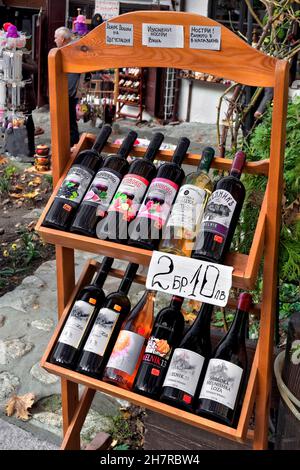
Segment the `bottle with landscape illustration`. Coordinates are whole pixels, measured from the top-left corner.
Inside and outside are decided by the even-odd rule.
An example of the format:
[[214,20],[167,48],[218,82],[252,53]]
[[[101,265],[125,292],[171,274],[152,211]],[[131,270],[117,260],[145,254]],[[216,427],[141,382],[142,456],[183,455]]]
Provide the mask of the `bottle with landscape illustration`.
[[103,286],[113,263],[114,259],[105,257],[102,262],[100,269],[92,283],[81,289],[67,317],[57,342],[50,357],[50,362],[69,368],[74,368],[79,354],[85,341],[91,325],[99,309],[103,304],[105,297]]
[[104,367],[111,353],[122,324],[131,309],[131,304],[128,297],[128,293],[133,281],[139,266],[138,264],[130,263],[127,268],[117,291],[112,293],[107,296],[93,323],[90,333],[84,345],[76,370],[84,374],[92,376],[96,378],[100,378]]
[[156,173],[156,169],[153,161],[158,150],[164,138],[163,134],[156,132],[151,140],[143,158],[137,158],[131,164],[127,173],[120,184],[108,209],[107,216],[97,224],[96,230],[96,234],[99,239],[115,241],[122,243],[127,243],[128,235],[128,225],[135,218],[146,191],[149,185]]
[[92,149],[82,151],[78,154],[61,185],[44,219],[43,224],[45,226],[62,230],[68,230],[73,220],[77,210],[94,176],[103,163],[103,158],[100,153],[104,147],[112,130],[110,125],[104,125],[101,130],[96,139]]

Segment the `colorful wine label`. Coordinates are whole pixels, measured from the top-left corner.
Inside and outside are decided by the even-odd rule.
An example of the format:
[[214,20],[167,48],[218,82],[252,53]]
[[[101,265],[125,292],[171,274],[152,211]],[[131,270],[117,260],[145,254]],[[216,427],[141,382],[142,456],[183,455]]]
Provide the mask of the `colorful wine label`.
[[178,185],[171,181],[167,179],[163,178],[155,178],[151,183],[137,217],[142,217],[154,220],[156,221],[156,225],[160,228],[164,225],[168,217],[171,210],[172,205],[178,190]]
[[230,225],[232,218],[237,202],[228,191],[224,190],[215,190],[211,195],[208,201],[202,221],[200,231],[212,232],[222,237],[226,237],[229,230]]
[[145,338],[142,336],[133,332],[125,330],[122,330],[119,335],[109,360],[106,367],[118,369],[119,371],[127,373],[128,375],[132,375],[134,371],[141,352],[144,344]]
[[243,373],[243,369],[240,367],[227,361],[218,359],[210,359],[201,390],[199,398],[212,400],[228,407],[233,410],[234,408]]
[[121,175],[116,172],[104,170],[100,170],[95,177],[92,182],[84,198],[84,202],[97,206],[97,215],[103,217],[108,209],[111,202],[119,184],[121,180]]
[[167,227],[179,227],[191,232],[194,236],[197,225],[201,218],[203,213],[207,193],[205,190],[190,184],[186,184],[180,188],[180,189],[174,205],[172,209],[171,214],[167,223]]
[[90,352],[98,355],[101,357],[104,355],[105,351],[114,329],[117,321],[119,317],[119,313],[111,309],[107,308],[101,308],[84,347],[84,351]]
[[204,362],[204,357],[192,351],[186,349],[178,348],[175,350],[171,360],[163,386],[164,387],[172,387],[194,396]]
[[149,183],[146,179],[140,176],[133,174],[127,174],[123,179],[118,189],[108,210],[109,212],[112,211],[118,212],[123,214],[123,219],[129,222],[134,219],[140,207],[140,205]]
[[87,325],[95,307],[84,301],[78,299],[74,304],[64,327],[58,341],[59,342],[66,344],[75,348],[78,348],[80,342]]
[[73,202],[80,203],[87,189],[91,179],[91,173],[85,169],[77,165],[73,165],[70,169],[63,182],[57,194],[57,197],[62,198],[73,201]]
[[165,369],[167,367],[170,356],[172,350],[167,340],[155,338],[154,336],[151,336],[148,341],[143,358],[144,363],[152,364],[154,366],[151,372],[152,375],[159,376],[161,373],[161,369]]

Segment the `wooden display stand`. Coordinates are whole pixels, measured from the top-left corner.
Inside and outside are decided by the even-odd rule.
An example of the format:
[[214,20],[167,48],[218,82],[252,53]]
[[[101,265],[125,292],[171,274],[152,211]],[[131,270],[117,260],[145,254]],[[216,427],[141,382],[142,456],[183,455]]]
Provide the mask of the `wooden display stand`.
[[[213,20],[194,14],[155,11],[130,13],[114,18],[112,22],[134,24],[134,43],[133,47],[112,46],[105,43],[105,24],[101,25],[77,42],[62,48],[50,51],[49,61],[50,102],[52,137],[53,174],[56,187],[37,225],[37,230],[46,242],[56,244],[59,324],[41,362],[48,371],[62,377],[62,398],[64,433],[63,449],[80,449],[80,431],[96,390],[114,395],[186,423],[207,430],[227,438],[242,442],[247,438],[253,439],[253,449],[267,449],[269,401],[272,371],[272,362],[277,274],[277,264],[282,188],[288,82],[288,62],[267,56],[252,48],[227,29]],[[254,288],[260,263],[264,256],[262,304],[260,311],[260,335],[250,374],[241,414],[237,429],[225,426],[137,394],[49,363],[48,357],[64,318],[80,286],[90,279],[95,269],[95,262],[89,263],[74,291],[74,249],[115,257],[148,266],[152,252],[145,250],[42,227],[43,220],[73,159],[79,151],[90,147],[94,139],[92,135],[84,134],[71,158],[69,149],[67,73],[122,67],[172,67],[200,71],[219,76],[250,86],[274,87],[273,121],[271,138],[270,159],[246,164],[244,172],[254,174],[262,174],[268,177],[268,183],[249,255],[230,253],[224,263],[233,266],[233,285],[243,289]],[[184,48],[149,48],[142,45],[142,23],[184,25]],[[221,26],[221,51],[196,50],[189,48],[189,25]],[[212,163],[214,168],[229,170],[232,161],[216,157]],[[183,163],[193,165],[198,164],[200,155],[189,154]],[[255,431],[248,431],[248,426],[255,402]],[[171,160],[171,151],[159,151],[157,159]],[[79,401],[78,383],[87,386]],[[112,152],[116,150],[116,145],[107,145],[105,150]],[[131,155],[142,155],[145,150],[138,148]],[[121,276],[120,271],[112,270],[113,275]],[[143,278],[137,276],[137,281],[144,283]]]
[[[117,108],[116,115],[117,118],[123,118],[127,117],[136,119],[138,121],[142,121],[143,107],[143,101],[144,79],[144,72],[142,67],[137,75],[133,75],[119,71],[119,79],[128,80],[139,81],[138,87],[120,85],[119,82],[115,84],[118,89]],[[123,93],[133,94],[137,96],[137,101],[132,101],[128,100],[119,98],[119,94],[125,94]],[[137,108],[137,112],[135,114],[123,111],[124,106],[134,107]]]

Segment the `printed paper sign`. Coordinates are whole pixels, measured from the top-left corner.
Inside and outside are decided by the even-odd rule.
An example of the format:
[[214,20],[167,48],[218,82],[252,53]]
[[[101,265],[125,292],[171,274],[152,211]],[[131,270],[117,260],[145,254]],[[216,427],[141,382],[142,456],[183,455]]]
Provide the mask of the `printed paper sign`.
[[190,48],[193,49],[216,50],[220,50],[221,46],[221,26],[190,26]]
[[106,22],[106,44],[110,45],[129,46],[133,46],[133,24],[119,23],[112,23]]
[[119,12],[120,4],[119,0],[95,0],[95,8],[94,13],[98,13],[102,15],[103,20],[108,20],[114,17],[119,15]]
[[183,48],[184,46],[183,25],[152,24],[143,24],[142,33],[142,45],[150,47],[178,48]]
[[152,290],[159,291],[195,300],[222,307],[226,306],[232,284],[232,275],[233,267],[226,266],[210,262],[154,251],[152,257],[149,268],[146,283],[146,288]]

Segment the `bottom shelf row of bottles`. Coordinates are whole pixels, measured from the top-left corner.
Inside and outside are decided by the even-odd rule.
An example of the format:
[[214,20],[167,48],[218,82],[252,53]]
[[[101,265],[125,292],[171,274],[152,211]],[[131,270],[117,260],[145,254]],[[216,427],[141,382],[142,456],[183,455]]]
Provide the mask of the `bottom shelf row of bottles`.
[[132,307],[128,297],[128,293],[139,266],[132,263],[128,265],[117,291],[105,296],[103,286],[113,263],[113,258],[104,258],[102,263],[91,284],[83,287],[78,293],[61,329],[49,357],[50,362],[166,403],[231,427],[236,427],[239,417],[248,380],[248,362],[246,346],[246,339],[248,328],[248,314],[252,301],[250,294],[244,292],[240,294],[236,313],[229,329],[213,352],[211,344],[211,320],[214,305],[203,303],[192,324],[186,329],[181,309],[184,299],[176,296],[172,297],[169,305],[158,312],[154,320],[154,305],[156,292],[146,290],[136,305]]

